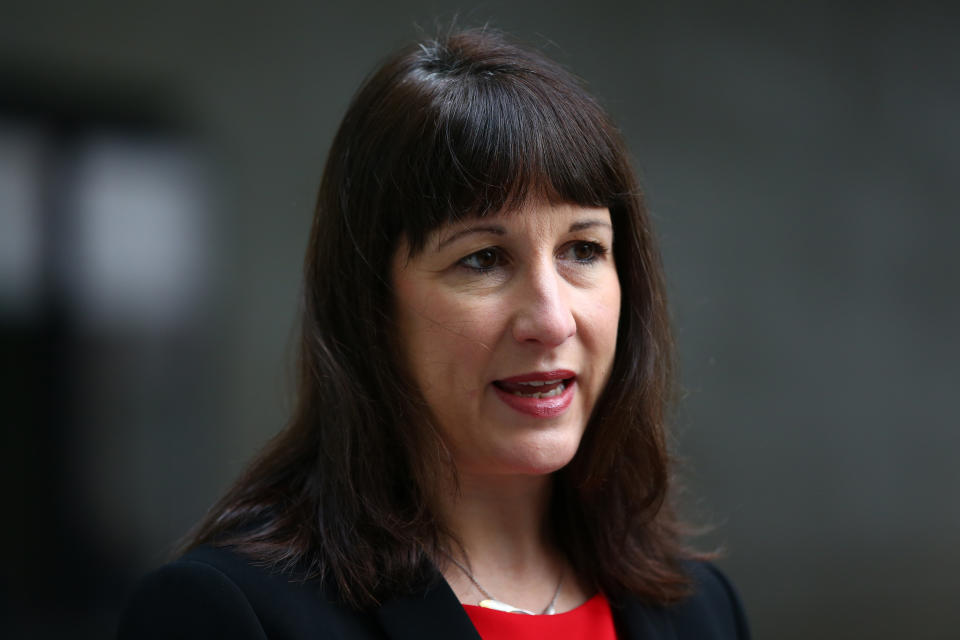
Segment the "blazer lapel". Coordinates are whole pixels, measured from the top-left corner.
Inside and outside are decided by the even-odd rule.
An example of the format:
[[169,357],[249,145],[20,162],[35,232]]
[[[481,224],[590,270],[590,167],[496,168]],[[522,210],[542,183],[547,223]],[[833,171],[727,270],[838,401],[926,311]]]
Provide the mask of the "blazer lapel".
[[[464,609],[446,582],[437,574],[428,588],[420,594],[398,597],[384,602],[377,610],[377,618],[387,636],[393,640],[461,640],[481,640]],[[631,597],[616,603],[610,602],[618,637],[622,640],[677,640],[676,632],[664,608],[644,605]]]
[[446,582],[438,574],[427,589],[420,594],[394,598],[383,603],[377,610],[377,617],[386,634],[393,640],[410,640],[449,639],[480,640],[480,637],[460,603]]
[[633,639],[640,640],[676,640],[676,634],[664,608],[646,606],[632,598],[628,598],[616,604],[611,603],[618,636],[621,640]]

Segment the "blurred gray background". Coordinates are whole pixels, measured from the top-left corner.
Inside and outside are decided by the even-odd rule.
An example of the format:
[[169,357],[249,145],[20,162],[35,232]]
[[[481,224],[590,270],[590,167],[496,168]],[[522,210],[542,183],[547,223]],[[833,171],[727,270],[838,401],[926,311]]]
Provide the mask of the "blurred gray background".
[[960,355],[957,251],[960,168],[960,11],[956,3],[818,2],[456,2],[354,3],[72,2],[3,2],[0,31],[0,322],[4,581],[0,601],[4,638],[103,637],[112,634],[122,602],[136,578],[161,561],[264,441],[282,426],[290,405],[289,366],[302,260],[317,182],[336,126],[360,80],[389,52],[456,16],[465,27],[490,23],[530,41],[583,76],[621,125],[645,185],[663,247],[680,352],[684,397],[676,418],[677,450],[685,460],[686,512],[713,529],[698,544],[727,550],[720,563],[739,587],[757,638],[957,638],[960,627],[960,488],[957,389]]

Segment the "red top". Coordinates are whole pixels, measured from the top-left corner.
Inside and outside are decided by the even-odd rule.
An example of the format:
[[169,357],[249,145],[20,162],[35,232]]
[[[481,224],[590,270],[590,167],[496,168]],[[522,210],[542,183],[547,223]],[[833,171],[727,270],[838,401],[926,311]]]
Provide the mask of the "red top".
[[609,602],[603,594],[599,592],[585,603],[570,611],[552,615],[527,615],[500,611],[472,605],[462,605],[483,640],[616,640],[616,636]]

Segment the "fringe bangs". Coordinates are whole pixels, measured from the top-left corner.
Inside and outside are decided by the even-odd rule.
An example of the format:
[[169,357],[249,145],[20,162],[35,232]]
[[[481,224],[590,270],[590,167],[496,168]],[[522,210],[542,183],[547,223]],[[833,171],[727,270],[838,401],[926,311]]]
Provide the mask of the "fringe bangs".
[[517,57],[515,48],[506,53],[490,48],[488,39],[478,44],[467,35],[454,43],[421,45],[408,59],[408,67],[399,71],[405,78],[393,86],[401,95],[382,95],[383,102],[406,103],[406,107],[383,132],[398,152],[386,158],[378,169],[379,205],[389,219],[397,222],[395,232],[407,238],[412,254],[419,251],[430,232],[449,222],[519,209],[531,201],[563,202],[596,207],[612,207],[630,188],[630,179],[619,166],[624,152],[608,133],[614,127],[596,101],[557,64],[530,52],[526,59]]

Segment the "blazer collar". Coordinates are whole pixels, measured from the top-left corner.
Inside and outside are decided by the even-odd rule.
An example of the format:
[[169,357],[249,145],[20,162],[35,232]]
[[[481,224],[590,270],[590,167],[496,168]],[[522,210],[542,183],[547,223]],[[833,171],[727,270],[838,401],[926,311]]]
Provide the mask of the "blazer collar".
[[[379,622],[388,637],[394,640],[423,640],[433,638],[482,640],[458,599],[440,573],[436,572],[432,577],[427,588],[420,593],[392,598],[384,602],[376,611]],[[676,632],[664,607],[648,606],[633,598],[627,597],[610,604],[619,638],[636,639],[676,640]]]
[[431,638],[482,640],[456,596],[447,583],[438,572],[431,580],[426,590],[417,594],[397,597],[384,602],[377,610],[377,617],[386,634],[393,640],[423,640]]
[[611,608],[619,638],[636,638],[664,640],[676,640],[676,632],[664,608],[657,606],[648,606],[631,597],[627,597],[615,603],[611,601]]

